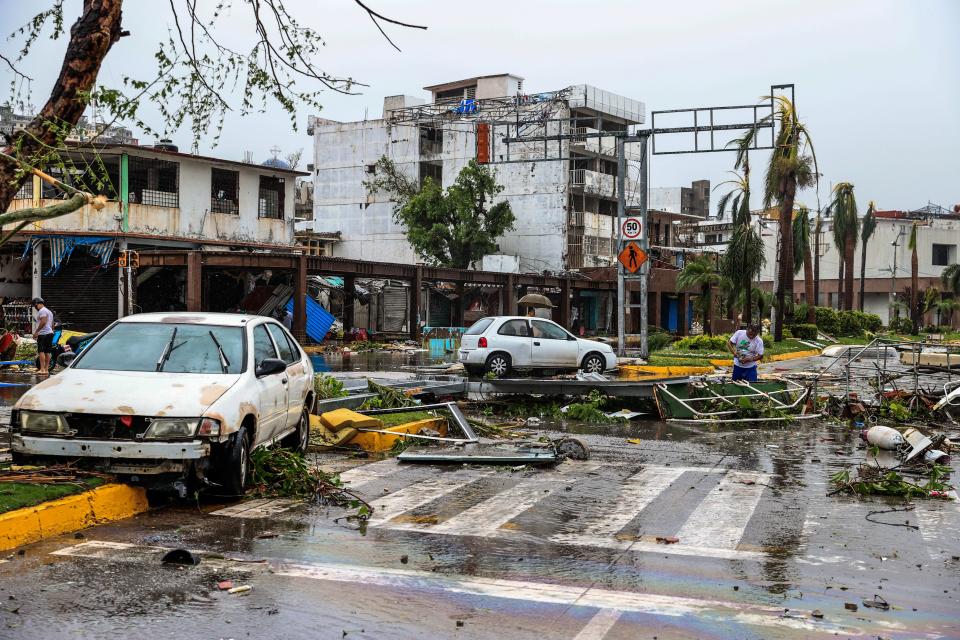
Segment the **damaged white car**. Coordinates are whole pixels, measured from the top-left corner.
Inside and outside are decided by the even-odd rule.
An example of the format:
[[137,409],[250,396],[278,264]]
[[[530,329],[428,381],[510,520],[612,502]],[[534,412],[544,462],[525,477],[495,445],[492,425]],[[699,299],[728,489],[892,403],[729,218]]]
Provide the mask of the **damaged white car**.
[[213,485],[223,494],[242,495],[249,476],[249,451],[276,443],[304,452],[309,438],[309,414],[314,397],[312,364],[295,339],[278,323],[267,317],[208,313],[135,314],[115,322],[73,360],[63,372],[31,388],[14,406],[11,417],[13,459],[19,462],[53,458],[61,461],[85,459],[100,469],[145,481],[172,481],[182,494],[191,483]]

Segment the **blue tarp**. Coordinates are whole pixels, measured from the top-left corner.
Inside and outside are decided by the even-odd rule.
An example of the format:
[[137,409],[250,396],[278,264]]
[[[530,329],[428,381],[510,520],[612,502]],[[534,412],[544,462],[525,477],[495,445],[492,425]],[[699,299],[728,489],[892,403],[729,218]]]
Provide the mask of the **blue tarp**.
[[106,267],[109,263],[116,242],[114,238],[99,237],[42,235],[33,237],[27,244],[21,259],[25,259],[35,247],[44,240],[49,240],[51,268],[43,275],[55,275],[64,263],[68,261],[74,249],[78,246],[88,246],[90,254],[100,259],[102,267]]
[[[306,322],[306,334],[313,342],[318,344],[322,342],[336,319],[314,299],[307,297],[306,313],[307,317]],[[294,311],[294,299],[291,297],[285,308],[292,314]]]

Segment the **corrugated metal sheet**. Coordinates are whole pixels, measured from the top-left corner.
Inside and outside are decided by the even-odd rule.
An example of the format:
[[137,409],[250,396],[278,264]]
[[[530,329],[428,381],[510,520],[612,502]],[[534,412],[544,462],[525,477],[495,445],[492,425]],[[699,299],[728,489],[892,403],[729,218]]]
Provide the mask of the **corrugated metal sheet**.
[[[69,323],[71,329],[79,331],[100,331],[117,319],[118,305],[118,269],[114,267],[102,268],[100,259],[82,249],[74,252],[55,275],[42,276],[41,294],[49,308],[54,312],[56,321]],[[43,272],[47,271],[51,265],[48,251],[43,252]]]
[[383,313],[381,325],[381,330],[387,332],[400,332],[405,330],[408,322],[408,310],[407,287],[390,287],[384,288],[382,295],[383,305],[382,307]]
[[[324,339],[336,319],[315,300],[308,297],[306,308],[307,316],[306,335],[315,343],[321,343]],[[292,297],[288,302],[286,308],[290,313],[294,313],[294,301]]]

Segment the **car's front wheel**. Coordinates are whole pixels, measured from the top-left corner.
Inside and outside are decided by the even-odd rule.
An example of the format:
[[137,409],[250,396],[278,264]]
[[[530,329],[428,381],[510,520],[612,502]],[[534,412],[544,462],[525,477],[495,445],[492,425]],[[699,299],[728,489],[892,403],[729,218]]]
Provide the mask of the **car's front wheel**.
[[582,370],[587,373],[603,373],[606,368],[606,362],[602,355],[595,353],[589,353],[584,359],[581,366]]
[[511,360],[508,354],[502,352],[498,352],[488,356],[485,366],[485,371],[492,374],[498,378],[502,378],[509,374],[511,367]]
[[233,440],[225,444],[225,451],[218,461],[216,471],[224,494],[233,497],[242,497],[246,490],[250,473],[250,440],[246,427],[242,426],[234,435]]
[[303,454],[306,453],[309,442],[310,421],[308,408],[305,405],[302,410],[296,430],[281,441],[281,446],[289,449],[294,452]]

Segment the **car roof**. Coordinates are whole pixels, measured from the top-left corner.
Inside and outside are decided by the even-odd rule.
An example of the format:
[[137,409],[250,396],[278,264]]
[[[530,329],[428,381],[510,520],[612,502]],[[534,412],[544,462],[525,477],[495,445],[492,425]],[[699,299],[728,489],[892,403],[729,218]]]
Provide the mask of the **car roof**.
[[130,315],[118,320],[123,323],[159,323],[182,324],[203,324],[242,327],[255,320],[261,319],[270,320],[265,316],[229,313],[201,312],[165,312],[163,313],[145,313]]
[[544,318],[537,316],[485,316],[493,320],[509,320],[513,319],[526,320],[544,320],[548,321],[553,322],[553,320],[549,318]]

